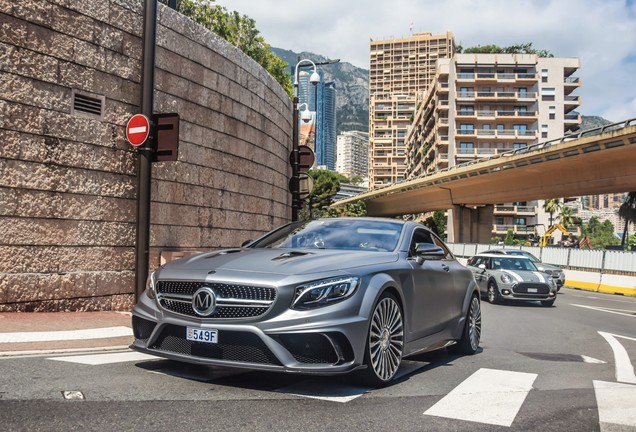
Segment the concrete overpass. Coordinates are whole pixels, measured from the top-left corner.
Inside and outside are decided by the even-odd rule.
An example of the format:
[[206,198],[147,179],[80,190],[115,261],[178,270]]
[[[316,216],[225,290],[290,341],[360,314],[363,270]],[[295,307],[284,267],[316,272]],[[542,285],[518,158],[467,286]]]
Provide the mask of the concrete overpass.
[[636,190],[636,118],[622,122],[584,131],[491,157],[464,163],[444,169],[434,174],[402,182],[336,202],[334,207],[361,200],[365,202],[368,214],[372,216],[391,216],[451,209],[453,222],[449,226],[449,239],[458,242],[488,242],[491,237],[493,205],[499,203],[545,199],[561,197],[623,192]]

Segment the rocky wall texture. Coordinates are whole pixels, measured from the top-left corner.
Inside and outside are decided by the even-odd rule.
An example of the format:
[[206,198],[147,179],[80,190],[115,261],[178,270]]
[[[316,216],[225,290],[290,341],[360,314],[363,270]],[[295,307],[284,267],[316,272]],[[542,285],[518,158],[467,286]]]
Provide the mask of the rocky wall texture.
[[[137,151],[125,140],[125,124],[131,115],[140,111],[143,4],[142,0],[0,0],[0,311],[129,310],[134,302],[137,187]],[[289,220],[288,157],[292,131],[290,98],[267,72],[237,49],[169,8],[159,5],[155,85],[155,112],[176,112],[181,115],[179,161],[153,164],[150,268],[158,266],[161,251],[186,251],[235,246]],[[76,93],[103,101],[102,115],[79,112],[72,102]]]

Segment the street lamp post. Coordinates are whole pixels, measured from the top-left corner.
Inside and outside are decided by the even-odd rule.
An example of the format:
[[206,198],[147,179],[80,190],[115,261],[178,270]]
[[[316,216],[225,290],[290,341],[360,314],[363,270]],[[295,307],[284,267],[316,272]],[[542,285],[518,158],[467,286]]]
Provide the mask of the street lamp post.
[[291,165],[292,165],[292,176],[290,184],[292,199],[292,221],[298,221],[298,211],[301,206],[299,178],[300,180],[299,159],[299,132],[298,117],[299,113],[298,94],[298,86],[299,66],[303,63],[311,63],[313,70],[309,80],[311,84],[315,85],[320,82],[320,77],[318,73],[314,62],[307,59],[303,59],[296,64],[294,72],[293,93],[293,133]]

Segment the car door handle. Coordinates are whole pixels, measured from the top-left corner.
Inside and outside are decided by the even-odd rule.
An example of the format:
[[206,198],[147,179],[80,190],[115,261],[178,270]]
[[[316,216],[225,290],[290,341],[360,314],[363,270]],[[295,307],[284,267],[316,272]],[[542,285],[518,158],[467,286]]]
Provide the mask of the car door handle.
[[442,269],[447,272],[451,271],[450,270],[449,266],[445,265],[442,265]]

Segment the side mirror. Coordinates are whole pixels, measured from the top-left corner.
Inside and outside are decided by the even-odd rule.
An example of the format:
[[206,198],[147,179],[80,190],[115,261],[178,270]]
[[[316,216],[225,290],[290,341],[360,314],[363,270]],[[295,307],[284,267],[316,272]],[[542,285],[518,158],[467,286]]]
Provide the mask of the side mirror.
[[443,249],[436,245],[429,243],[421,243],[417,246],[415,254],[419,262],[426,260],[440,260],[444,259],[446,255]]
[[485,264],[481,264],[477,267],[482,270],[486,270],[486,268]]

